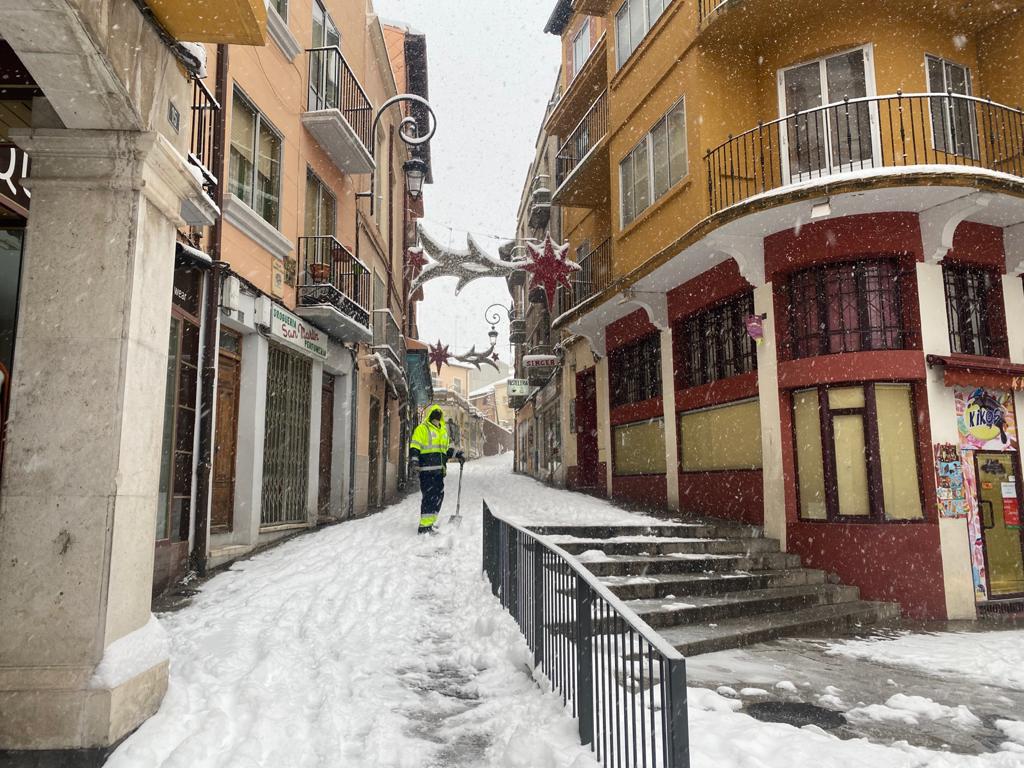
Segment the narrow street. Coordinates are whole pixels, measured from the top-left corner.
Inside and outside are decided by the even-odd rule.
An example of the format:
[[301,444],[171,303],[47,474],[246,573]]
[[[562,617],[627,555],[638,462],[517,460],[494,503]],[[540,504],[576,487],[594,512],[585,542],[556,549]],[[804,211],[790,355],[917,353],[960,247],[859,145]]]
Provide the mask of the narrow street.
[[[531,675],[531,657],[513,619],[501,610],[480,574],[480,499],[523,522],[583,522],[614,524],[644,519],[599,500],[546,487],[510,472],[510,458],[498,457],[467,464],[462,501],[463,523],[455,528],[446,521],[455,508],[456,477],[450,477],[443,515],[444,533],[436,537],[416,537],[417,495],[376,515],[308,534],[240,563],[207,582],[187,608],[159,617],[171,640],[170,688],[159,712],[130,737],[106,764],[112,768],[171,766],[265,766],[589,768],[595,764],[589,751],[579,746],[575,722],[563,711],[560,698],[542,691]],[[737,710],[750,696],[690,688],[690,718],[693,766],[778,767],[800,765],[963,768],[1018,768],[1024,760],[1024,736],[1010,719],[986,722],[986,729],[1006,734],[1003,743],[989,741],[981,755],[960,754],[915,746],[916,735],[908,720],[880,732],[890,743],[871,735],[871,730],[805,728],[757,720]],[[830,682],[845,686],[842,675],[861,680],[857,696],[869,698],[878,668],[852,658],[833,681],[821,676],[814,682],[825,696]],[[875,698],[858,703],[878,706],[903,690],[882,682]],[[707,664],[698,664],[695,685],[712,685]],[[761,664],[757,681],[774,690],[771,668]],[[905,696],[925,722],[927,698]],[[971,728],[966,714],[945,728]],[[739,663],[732,672],[750,675],[750,663]],[[929,721],[930,734],[942,729],[943,722]],[[922,654],[932,638],[922,635],[919,641]],[[949,690],[971,682],[950,680]]]

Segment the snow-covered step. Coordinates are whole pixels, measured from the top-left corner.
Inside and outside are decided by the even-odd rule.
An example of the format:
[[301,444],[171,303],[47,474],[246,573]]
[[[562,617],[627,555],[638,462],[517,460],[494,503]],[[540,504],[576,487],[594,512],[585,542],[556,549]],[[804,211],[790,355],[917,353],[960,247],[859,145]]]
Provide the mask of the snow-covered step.
[[592,550],[599,550],[608,555],[635,555],[644,556],[667,555],[679,553],[741,554],[772,552],[779,552],[779,544],[777,540],[764,538],[697,538],[667,537],[631,537],[625,536],[608,539],[582,538],[563,535],[549,537],[551,541],[572,554],[578,554]]
[[531,531],[543,536],[568,536],[597,539],[607,539],[625,537],[688,537],[692,538],[713,537],[715,526],[698,523],[681,523],[679,524],[651,525],[548,525],[530,526]]
[[723,572],[684,574],[659,574],[639,576],[603,576],[601,581],[623,600],[664,598],[669,595],[680,597],[695,595],[708,595],[754,589],[821,584],[825,582],[825,572],[815,569],[796,568],[773,571],[743,572]]
[[696,624],[782,611],[791,611],[813,606],[853,602],[859,598],[859,590],[855,587],[827,584],[757,589],[713,595],[634,600],[627,601],[627,605],[651,626],[657,628]]
[[817,634],[823,632],[842,634],[865,626],[899,618],[898,604],[854,601],[729,619],[701,624],[679,625],[658,630],[663,638],[675,647],[685,656],[690,656],[744,646],[785,636]]
[[658,556],[608,556],[596,551],[587,551],[578,556],[589,570],[598,576],[663,574],[668,573],[693,573],[706,572],[776,570],[800,567],[800,559],[797,555],[775,552],[746,555],[690,554],[680,553]]

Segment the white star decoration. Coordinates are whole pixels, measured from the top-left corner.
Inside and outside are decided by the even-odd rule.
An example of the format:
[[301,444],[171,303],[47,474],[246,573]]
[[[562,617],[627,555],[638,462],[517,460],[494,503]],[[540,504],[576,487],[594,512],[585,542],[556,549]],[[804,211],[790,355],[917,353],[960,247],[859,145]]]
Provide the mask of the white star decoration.
[[458,281],[455,291],[456,295],[470,282],[479,278],[490,277],[504,279],[517,269],[510,263],[504,262],[487,254],[470,234],[467,239],[468,243],[468,250],[459,250],[446,247],[433,240],[421,227],[419,231],[423,248],[431,259],[413,281],[410,292],[414,293],[430,280],[443,277],[456,277]]

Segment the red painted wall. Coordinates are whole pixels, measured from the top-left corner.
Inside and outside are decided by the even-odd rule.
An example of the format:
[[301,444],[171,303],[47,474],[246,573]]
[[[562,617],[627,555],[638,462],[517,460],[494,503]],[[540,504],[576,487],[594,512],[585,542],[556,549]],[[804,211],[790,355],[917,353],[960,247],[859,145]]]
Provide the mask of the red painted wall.
[[763,525],[763,479],[761,470],[733,471],[679,473],[680,512],[718,517],[753,525]]
[[612,499],[639,506],[648,509],[657,509],[662,510],[667,507],[667,484],[666,475],[645,475],[641,476],[614,476],[612,483]]

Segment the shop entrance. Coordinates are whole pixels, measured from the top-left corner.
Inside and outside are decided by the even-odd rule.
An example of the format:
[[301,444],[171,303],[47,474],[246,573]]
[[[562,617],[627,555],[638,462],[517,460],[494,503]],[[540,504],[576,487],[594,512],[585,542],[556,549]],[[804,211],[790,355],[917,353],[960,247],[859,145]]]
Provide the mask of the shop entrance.
[[602,488],[605,480],[600,471],[599,462],[596,375],[596,369],[590,369],[577,374],[576,385],[577,390],[576,405],[576,434],[577,446],[578,482],[580,488]]
[[1024,595],[1024,540],[1022,536],[1020,516],[1021,488],[1018,462],[1015,453],[978,452],[975,457],[977,475],[979,507],[990,596],[996,598]]

